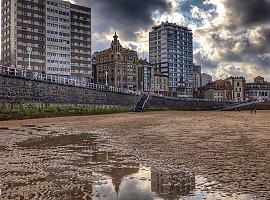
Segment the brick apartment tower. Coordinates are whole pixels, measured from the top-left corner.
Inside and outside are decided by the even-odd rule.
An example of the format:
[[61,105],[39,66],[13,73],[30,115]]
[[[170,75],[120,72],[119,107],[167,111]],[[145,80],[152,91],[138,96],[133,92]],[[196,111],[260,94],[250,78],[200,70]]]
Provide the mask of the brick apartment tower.
[[27,69],[29,64],[27,47],[31,46],[32,50],[31,55],[31,66],[32,70],[56,76],[65,77],[71,77],[75,79],[88,81],[92,80],[91,57],[91,8],[81,6],[72,4],[67,1],[55,0],[1,0],[2,23],[1,32],[2,37],[1,42],[2,46],[1,57],[3,66],[14,66],[20,69]]

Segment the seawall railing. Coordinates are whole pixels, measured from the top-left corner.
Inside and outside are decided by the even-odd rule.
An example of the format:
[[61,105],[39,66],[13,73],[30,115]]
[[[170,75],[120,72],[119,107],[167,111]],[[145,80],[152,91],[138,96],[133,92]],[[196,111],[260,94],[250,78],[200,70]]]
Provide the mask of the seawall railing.
[[[135,95],[139,95],[143,94],[143,92],[130,90],[128,89],[123,88],[119,88],[112,86],[97,84],[92,83],[84,81],[75,80],[75,79],[61,77],[57,75],[51,75],[45,74],[31,70],[22,69],[14,67],[2,66],[0,66],[0,74],[3,75],[13,77],[19,77],[27,80],[31,80],[40,81],[58,84],[65,85],[87,88],[95,90],[106,91],[118,93],[130,94]],[[223,100],[203,99],[189,98],[185,98],[166,96],[152,92],[146,92],[151,96],[153,96],[167,99],[180,101],[195,102],[216,102],[232,104],[233,103],[237,103],[236,101],[230,100]]]
[[107,91],[112,92],[130,94],[137,95],[141,95],[141,92],[137,92],[127,89],[104,85],[96,84],[84,81],[75,80],[75,79],[59,77],[58,75],[50,75],[37,72],[31,70],[19,69],[14,67],[10,67],[0,66],[0,74],[3,75],[14,77],[18,77],[23,78],[27,80],[32,80],[41,81],[58,84],[65,85],[75,86],[80,87],[87,88],[95,90]]

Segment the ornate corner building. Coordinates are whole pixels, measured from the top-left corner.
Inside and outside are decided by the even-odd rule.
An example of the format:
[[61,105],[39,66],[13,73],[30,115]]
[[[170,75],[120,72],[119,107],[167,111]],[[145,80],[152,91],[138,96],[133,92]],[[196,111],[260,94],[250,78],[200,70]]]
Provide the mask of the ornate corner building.
[[94,69],[96,76],[96,83],[105,85],[106,83],[111,86],[129,89],[135,91],[138,89],[138,61],[139,63],[137,52],[124,47],[123,48],[119,41],[116,32],[111,43],[111,47],[100,52],[94,53],[93,64],[95,69]]

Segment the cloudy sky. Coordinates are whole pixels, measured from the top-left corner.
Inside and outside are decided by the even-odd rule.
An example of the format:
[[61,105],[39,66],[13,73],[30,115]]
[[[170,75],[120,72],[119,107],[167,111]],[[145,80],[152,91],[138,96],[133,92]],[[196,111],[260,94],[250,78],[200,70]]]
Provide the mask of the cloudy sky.
[[193,30],[194,36],[194,62],[203,66],[203,71],[211,74],[218,78],[224,78],[230,75],[244,75],[249,80],[258,75],[264,75],[270,82],[270,0],[73,0],[76,2],[92,7],[93,33],[93,50],[100,50],[107,47],[111,41],[113,32],[116,29],[121,41],[127,46],[138,51],[142,56],[147,57],[148,47],[148,32],[154,24],[158,24],[162,21],[167,21],[186,26]]
[[138,51],[141,57],[148,57],[148,32],[152,26],[158,24],[163,21],[167,21],[186,26],[193,30],[194,36],[194,62],[201,65],[204,72],[211,74],[216,78],[224,78],[231,75],[244,75],[249,80],[258,75],[264,75],[270,82],[270,0],[74,0],[72,1],[92,7],[92,44],[94,52],[108,47],[112,39],[115,28],[124,46],[129,47]]

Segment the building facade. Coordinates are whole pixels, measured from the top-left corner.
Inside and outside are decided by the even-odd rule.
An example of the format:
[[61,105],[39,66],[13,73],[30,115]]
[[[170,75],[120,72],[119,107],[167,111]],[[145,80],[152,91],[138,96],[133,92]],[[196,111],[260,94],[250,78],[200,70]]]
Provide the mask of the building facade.
[[93,71],[91,65],[91,54],[92,50],[91,43],[91,8],[80,6],[81,5],[72,4],[70,5],[71,25],[71,77],[78,80],[85,81],[89,81],[93,82]]
[[138,90],[144,92],[154,92],[155,88],[155,65],[150,64],[150,63],[145,60],[139,60],[138,69]]
[[46,42],[46,46],[45,50],[46,56],[46,60],[45,64],[46,70],[45,69],[46,74],[61,76],[67,76],[71,75],[71,42],[70,19],[70,6],[69,2],[65,1],[57,0],[47,0],[45,7],[45,24],[46,36],[45,34]]
[[46,64],[46,19],[45,10],[46,10],[44,1],[39,0],[31,1],[26,1],[20,0],[16,1],[12,0],[2,0],[1,3],[1,12],[2,16],[1,31],[1,52],[2,64],[5,66],[15,66],[19,68],[27,68],[29,64],[27,47],[31,44],[32,48],[32,61],[31,63],[34,70],[46,71],[45,62]]
[[193,77],[194,81],[194,91],[197,91],[198,88],[202,86],[201,70],[201,66],[199,65],[193,65],[193,73],[194,79]]
[[169,96],[168,78],[168,76],[167,75],[162,73],[160,70],[161,69],[156,69],[155,72],[155,90],[154,88],[155,93],[165,96]]
[[[1,29],[2,39],[2,49],[1,54],[3,66],[14,66],[20,69],[29,69],[51,75],[67,77],[74,76],[79,63],[75,61],[75,56],[79,57],[84,70],[89,72],[86,73],[91,75],[91,59],[91,9],[86,7],[74,5],[67,1],[55,0],[4,0],[1,2],[2,10],[2,25]],[[74,53],[77,49],[75,45],[76,42],[82,44],[83,48],[80,48],[79,54]],[[79,40],[75,37],[78,31],[84,35],[79,35]],[[75,19],[78,14],[79,18]],[[91,79],[89,75],[86,76]]]
[[202,73],[201,76],[201,86],[203,86],[207,85],[207,84],[212,82],[212,76],[209,75],[205,73]]
[[170,92],[175,96],[177,96],[179,91],[180,81],[184,81],[187,88],[186,89],[189,96],[193,95],[194,82],[193,71],[193,36],[192,31],[185,27],[180,26],[173,23],[164,22],[158,26],[154,26],[149,34],[149,59],[150,63],[156,65],[160,69],[162,73],[168,76],[169,80],[168,84]]
[[270,98],[270,83],[265,81],[264,78],[259,76],[259,77],[254,78],[254,82],[252,83],[246,83],[245,88],[245,95],[246,99],[251,100],[269,100]]
[[111,47],[107,49],[100,52],[96,52],[94,59],[93,57],[95,67],[96,75],[96,79],[98,84],[108,85],[121,88],[129,89],[135,91],[138,89],[138,59],[137,52],[123,47],[119,42],[118,37],[115,32],[111,46]]
[[244,77],[231,77],[227,79],[231,84],[232,88],[232,100],[237,101],[244,101],[245,99],[245,86],[246,82]]
[[232,100],[232,94],[233,88],[230,81],[226,80],[217,80],[215,81],[207,84],[207,85],[200,87],[196,93],[196,97],[202,99],[206,99],[218,101],[228,100]]

